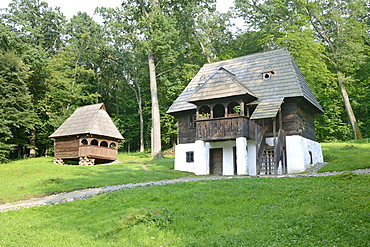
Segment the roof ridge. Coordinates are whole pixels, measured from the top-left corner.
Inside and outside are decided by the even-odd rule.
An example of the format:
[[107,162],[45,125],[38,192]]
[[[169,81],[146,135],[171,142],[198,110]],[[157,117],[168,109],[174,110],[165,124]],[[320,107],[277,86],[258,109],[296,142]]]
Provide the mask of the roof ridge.
[[[295,62],[291,54],[290,53],[286,54],[289,56],[289,63],[292,69],[293,72],[294,70],[294,76],[296,80],[296,82],[298,85],[299,90],[302,95],[304,95],[302,88],[302,83],[301,85],[300,79],[297,73],[297,71],[295,67],[299,67],[298,66]],[[300,69],[299,71],[298,69],[299,73],[301,73]],[[304,80],[303,74],[302,77]]]
[[96,119],[98,118],[98,114],[100,110],[104,105],[104,103],[98,103],[90,105],[79,107],[82,108],[87,107],[91,107],[97,105],[101,105],[97,111],[96,110],[96,114],[93,115],[93,118],[88,125],[88,129],[91,129],[89,130],[93,129],[93,128],[96,123]]
[[236,59],[243,59],[247,57],[251,57],[258,56],[261,54],[271,53],[273,52],[277,52],[283,50],[287,51],[289,53],[288,49],[285,47],[281,47],[283,48],[274,49],[266,51],[262,51],[245,55],[239,57],[231,58],[223,60],[221,60],[209,63],[205,63],[202,67],[209,65],[211,66],[218,63],[225,62]]

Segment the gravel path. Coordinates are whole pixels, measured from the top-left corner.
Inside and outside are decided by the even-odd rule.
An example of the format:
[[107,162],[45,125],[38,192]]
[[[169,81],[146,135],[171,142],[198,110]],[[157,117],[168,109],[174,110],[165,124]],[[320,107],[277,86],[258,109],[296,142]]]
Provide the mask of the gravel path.
[[[202,176],[200,177],[188,177],[170,180],[165,180],[154,182],[149,182],[125,184],[121,185],[109,186],[79,190],[74,191],[70,192],[66,192],[38,198],[33,198],[26,200],[11,203],[1,204],[0,207],[0,212],[3,212],[11,210],[15,210],[23,208],[28,208],[36,206],[50,205],[84,199],[96,196],[100,194],[113,192],[115,191],[150,186],[170,184],[186,182],[206,180],[232,179],[251,178],[251,176]],[[326,164],[322,164],[308,169],[305,173],[299,174],[294,174],[271,176],[258,176],[261,177],[293,178],[302,177],[318,177],[335,175],[347,172],[333,172],[317,173],[317,170]],[[360,169],[362,170],[348,171],[357,174],[370,174],[370,169]]]

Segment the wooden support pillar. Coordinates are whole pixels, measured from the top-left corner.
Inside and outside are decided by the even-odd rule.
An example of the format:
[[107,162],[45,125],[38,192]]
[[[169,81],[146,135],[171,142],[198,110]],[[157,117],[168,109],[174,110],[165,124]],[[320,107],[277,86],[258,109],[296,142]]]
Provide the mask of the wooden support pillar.
[[240,102],[240,116],[245,116],[245,103],[244,102]]
[[279,116],[279,130],[282,129],[283,129],[282,113],[282,111],[281,106],[278,112]]
[[276,118],[277,117],[273,118],[273,130],[274,144],[274,148],[276,145]]

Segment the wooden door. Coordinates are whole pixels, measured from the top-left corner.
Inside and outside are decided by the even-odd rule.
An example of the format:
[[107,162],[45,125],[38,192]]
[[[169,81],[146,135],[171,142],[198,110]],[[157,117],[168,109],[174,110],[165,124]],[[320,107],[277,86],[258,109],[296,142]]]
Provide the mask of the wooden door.
[[213,175],[222,175],[222,171],[223,161],[222,163],[223,157],[223,149],[221,148],[213,148],[215,149],[210,149],[210,174]]

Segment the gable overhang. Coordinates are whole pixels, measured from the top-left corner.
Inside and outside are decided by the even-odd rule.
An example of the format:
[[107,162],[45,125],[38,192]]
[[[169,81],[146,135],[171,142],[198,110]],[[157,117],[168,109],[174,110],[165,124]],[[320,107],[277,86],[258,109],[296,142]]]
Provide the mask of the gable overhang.
[[234,74],[222,67],[220,67],[216,72],[205,81],[203,83],[199,82],[198,87],[193,93],[188,96],[187,101],[189,103],[208,100],[228,98],[228,97],[237,96],[249,95],[254,98],[256,98],[248,88],[244,84],[239,82],[238,78]]

